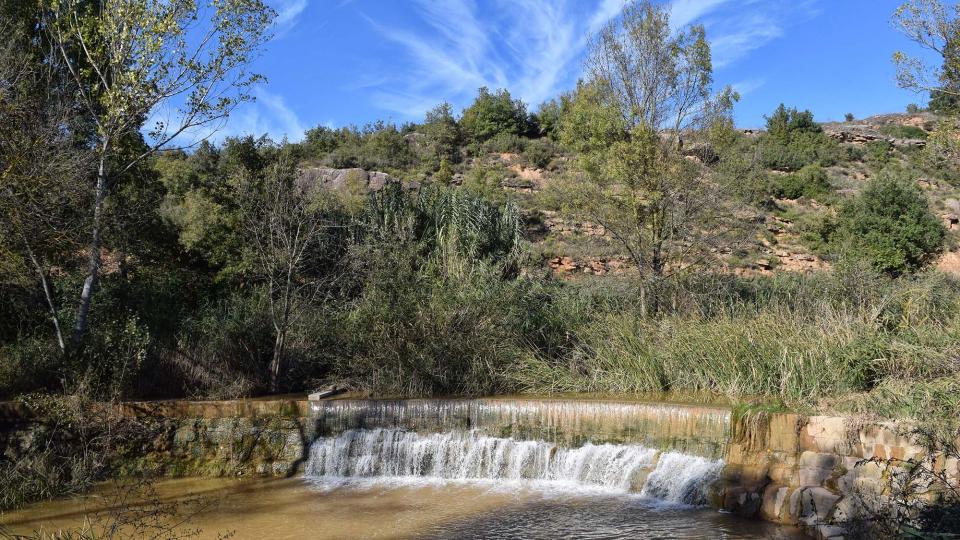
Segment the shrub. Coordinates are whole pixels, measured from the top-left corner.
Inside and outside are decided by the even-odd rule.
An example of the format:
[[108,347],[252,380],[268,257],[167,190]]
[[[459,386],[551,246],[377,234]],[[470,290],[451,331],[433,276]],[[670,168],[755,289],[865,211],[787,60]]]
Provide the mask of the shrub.
[[914,126],[895,124],[888,124],[880,127],[879,131],[883,134],[893,138],[904,139],[927,139],[928,134],[924,129]]
[[906,105],[906,112],[910,114],[915,114],[919,113],[921,109],[920,109],[919,105],[913,103]]
[[855,120],[855,116],[851,113],[850,114],[849,112],[845,114],[845,118],[844,116],[846,122],[852,122]]
[[518,154],[523,152],[527,146],[528,142],[526,138],[510,133],[504,132],[496,135],[482,144],[483,151],[487,153],[514,153]]
[[795,109],[787,109],[781,104],[772,116],[767,117],[767,129],[760,139],[760,161],[767,168],[785,171],[796,171],[809,164],[818,163],[828,167],[838,162],[842,154],[838,143],[823,133],[821,126],[814,121],[812,113]]
[[463,111],[460,121],[460,125],[464,132],[472,141],[481,143],[501,134],[520,135],[527,132],[527,118],[526,107],[522,101],[513,99],[508,91],[504,89],[499,90],[495,93],[492,93],[485,87],[480,89],[475,102]]
[[447,103],[443,103],[426,113],[424,124],[418,129],[425,137],[425,151],[435,165],[444,160],[453,163],[459,162],[460,157],[460,148],[461,138],[460,129],[453,115],[451,106]]
[[939,220],[930,210],[926,196],[920,191],[915,182],[903,173],[888,168],[870,182],[856,198],[841,207],[833,240],[844,257],[861,258],[867,260],[878,270],[893,275],[917,271],[933,261],[942,248],[946,232]]
[[803,167],[799,172],[776,178],[773,182],[773,193],[777,198],[796,199],[803,197],[812,198],[821,198],[832,193],[833,189],[826,172],[817,162]]
[[893,147],[890,142],[883,140],[876,140],[868,142],[865,146],[864,159],[866,163],[880,170],[889,163],[891,159],[891,155]]
[[552,159],[556,151],[554,145],[545,139],[538,139],[529,142],[524,150],[523,155],[526,160],[535,167],[541,169],[546,168]]

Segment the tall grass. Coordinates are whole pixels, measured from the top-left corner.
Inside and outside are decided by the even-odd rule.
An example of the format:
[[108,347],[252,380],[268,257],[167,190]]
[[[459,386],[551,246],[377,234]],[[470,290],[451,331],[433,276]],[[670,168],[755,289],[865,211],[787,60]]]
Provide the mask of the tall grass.
[[[960,386],[956,373],[960,360],[960,296],[957,282],[938,274],[898,281],[839,272],[833,275],[756,281],[717,291],[700,302],[687,297],[686,305],[665,314],[645,318],[634,310],[598,311],[579,331],[576,348],[561,358],[527,353],[511,373],[523,391],[606,392],[621,394],[673,391],[707,392],[733,397],[757,396],[808,409],[819,402],[847,409],[857,408],[854,401],[837,401],[836,397],[867,394],[877,408],[903,415],[916,415],[946,389]],[[959,414],[958,399],[939,401]]]

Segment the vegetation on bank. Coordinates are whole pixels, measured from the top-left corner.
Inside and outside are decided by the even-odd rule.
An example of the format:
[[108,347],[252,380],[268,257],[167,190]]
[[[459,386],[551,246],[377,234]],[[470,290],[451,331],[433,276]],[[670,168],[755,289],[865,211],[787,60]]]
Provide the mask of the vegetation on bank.
[[[933,209],[959,186],[957,139],[960,87],[955,19],[935,1],[907,2],[893,17],[908,36],[941,52],[944,66],[933,75],[898,53],[901,86],[931,92],[928,127],[886,125],[882,136],[924,142],[924,147],[880,138],[858,145],[833,136],[808,111],[782,105],[772,111],[761,134],[735,130],[731,113],[739,97],[732,89],[713,89],[710,45],[702,25],[673,29],[663,4],[633,1],[594,39],[582,82],[534,111],[504,89],[480,89],[476,100],[459,114],[441,103],[416,124],[311,129],[298,143],[245,136],[178,150],[170,147],[219,121],[247,99],[260,77],[247,71],[270,26],[272,12],[264,3],[124,0],[36,2],[0,4],[0,228],[0,398],[22,400],[55,421],[26,460],[0,459],[0,507],[78,490],[118,470],[113,460],[144,437],[143,426],[101,413],[95,401],[181,397],[226,398],[311,390],[329,384],[378,395],[427,396],[536,392],[705,392],[804,411],[825,410],[955,424],[960,416],[960,281],[931,267],[957,240]],[[575,236],[584,252],[620,262],[623,272],[566,280],[545,264],[575,240],[541,241],[550,218],[574,223],[591,234]],[[752,261],[795,240],[822,262],[821,271],[799,273]],[[355,170],[334,190],[300,172],[310,166],[380,170],[401,180],[369,187]],[[180,125],[148,124],[150,110],[181,108]],[[219,23],[197,44],[185,27],[207,17]],[[795,238],[780,234],[770,221],[795,224]]]
[[[111,80],[89,80],[72,65],[125,71],[97,51],[80,54],[71,41],[87,32],[105,44],[120,43],[129,24],[155,36],[177,37],[167,23],[185,14],[172,9],[142,21],[84,10],[87,25],[60,17],[77,6],[67,2],[9,7],[2,67],[4,128],[3,162],[0,333],[0,396],[11,398],[37,392],[83,393],[97,399],[240,396],[309,390],[330,383],[376,394],[416,396],[569,391],[621,393],[701,390],[732,397],[757,396],[793,407],[822,406],[901,417],[938,407],[943,418],[955,418],[960,285],[928,268],[949,241],[925,191],[917,187],[918,172],[951,183],[956,165],[942,133],[952,115],[946,78],[934,100],[942,122],[920,154],[840,144],[808,112],[782,105],[770,114],[765,131],[756,137],[734,130],[731,111],[739,97],[730,88],[713,92],[709,40],[700,25],[672,32],[667,11],[651,2],[632,2],[594,41],[583,82],[574,90],[542,105],[533,113],[506,90],[483,90],[458,117],[447,103],[430,110],[421,124],[311,129],[299,144],[243,136],[185,151],[166,149],[170,126],[151,132],[135,110],[165,102],[180,72],[227,91],[232,97],[216,106],[196,102],[182,134],[249,98],[246,62],[259,45],[271,12],[259,3],[235,7],[237,25],[210,39],[242,39],[243,46],[218,59],[224,70],[170,60],[139,87],[124,88],[132,101],[123,107]],[[562,280],[545,268],[532,228],[547,207],[602,229],[598,242],[625,260],[626,273],[594,279]],[[802,216],[802,241],[832,264],[833,271],[814,274],[744,274],[736,264],[764,234],[750,216],[787,214],[787,202],[818,201],[820,210]],[[391,182],[377,192],[350,180],[336,190],[308,183],[297,171],[309,165],[379,169],[420,184],[416,190]],[[553,175],[548,185],[530,195],[508,190],[501,153]],[[865,167],[870,177],[852,193],[841,193],[831,166]],[[145,37],[129,61],[152,63],[151,49],[164,45]],[[890,135],[922,140],[917,127],[885,128]],[[650,81],[635,75],[659,61]]]

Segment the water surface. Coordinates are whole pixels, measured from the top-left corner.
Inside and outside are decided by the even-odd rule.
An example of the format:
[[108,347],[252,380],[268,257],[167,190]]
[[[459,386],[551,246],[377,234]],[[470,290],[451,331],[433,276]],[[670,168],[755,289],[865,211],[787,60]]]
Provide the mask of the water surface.
[[[569,485],[534,482],[384,479],[361,479],[334,481],[296,478],[280,480],[235,480],[213,479],[168,480],[156,483],[156,495],[164,501],[191,500],[195,495],[204,497],[204,508],[185,506],[178,519],[197,511],[180,529],[184,531],[199,529],[199,540],[215,539],[231,531],[234,539],[293,538],[336,539],[548,539],[565,538],[602,539],[636,538],[691,539],[709,538],[740,539],[777,538],[787,540],[803,538],[794,530],[746,520],[709,509],[667,503],[635,494],[617,494],[602,490],[572,489]],[[41,528],[47,531],[83,525],[84,515],[104,510],[114,500],[113,487],[103,487],[89,496],[35,505],[23,511],[5,515],[2,520],[14,533],[27,533]]]

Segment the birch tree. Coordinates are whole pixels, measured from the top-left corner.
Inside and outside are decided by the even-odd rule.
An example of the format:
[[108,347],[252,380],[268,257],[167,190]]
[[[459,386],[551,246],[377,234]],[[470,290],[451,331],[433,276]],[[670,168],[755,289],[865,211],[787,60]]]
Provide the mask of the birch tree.
[[610,22],[592,42],[587,65],[587,81],[579,85],[561,119],[561,142],[578,152],[584,178],[569,184],[565,197],[569,209],[578,216],[598,223],[624,248],[641,275],[641,295],[646,297],[647,288],[663,279],[712,259],[716,252],[732,240],[732,212],[724,203],[717,186],[709,181],[703,171],[680,154],[684,137],[717,122],[728,122],[736,94],[729,88],[713,96],[711,51],[702,25],[671,29],[668,8],[647,0],[628,2],[621,15]]
[[[62,59],[76,87],[79,102],[95,127],[90,144],[96,160],[96,174],[92,191],[87,270],[80,294],[71,343],[76,348],[86,333],[93,296],[101,272],[105,208],[116,178],[163,148],[190,145],[190,140],[203,139],[219,126],[237,105],[252,99],[251,88],[263,78],[248,69],[265,38],[274,12],[259,0],[54,0],[43,24],[54,49]],[[122,139],[143,134],[145,143],[143,150],[129,157],[117,151]]]

